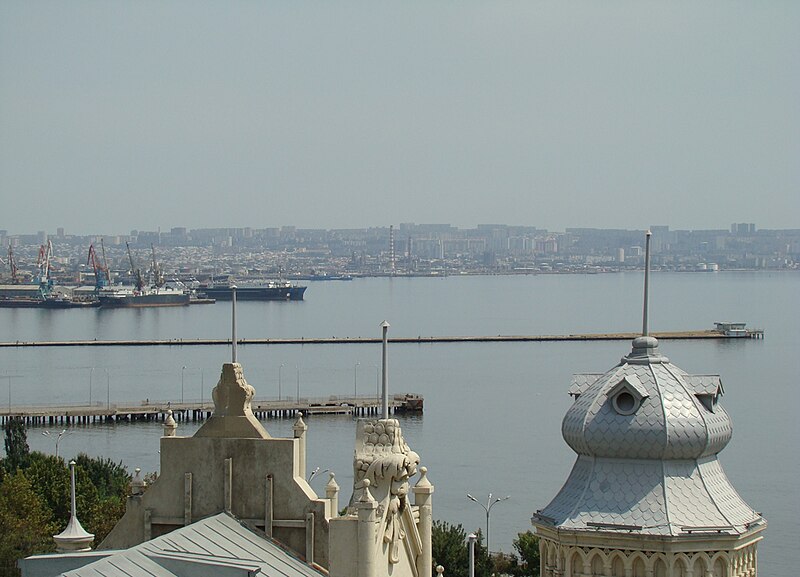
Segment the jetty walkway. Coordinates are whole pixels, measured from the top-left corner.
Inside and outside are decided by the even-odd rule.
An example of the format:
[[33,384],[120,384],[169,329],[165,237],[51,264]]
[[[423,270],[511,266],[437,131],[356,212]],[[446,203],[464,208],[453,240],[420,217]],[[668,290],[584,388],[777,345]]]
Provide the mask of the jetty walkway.
[[[388,342],[394,344],[462,343],[511,342],[591,341],[604,341],[633,340],[641,333],[595,333],[593,334],[536,335],[457,336],[433,336],[399,337],[388,338]],[[0,342],[0,348],[19,347],[75,347],[98,346],[102,347],[125,346],[218,346],[231,344],[231,339],[168,339],[146,340],[98,340],[47,341],[20,341]],[[291,338],[237,339],[237,345],[270,345],[349,344],[381,344],[382,338],[346,337],[334,337],[327,338]],[[748,329],[745,334],[732,335],[716,330],[697,330],[650,333],[654,337],[664,340],[717,339],[763,338],[765,332],[761,329]]]
[[[192,402],[154,401],[150,399],[136,403],[103,403],[64,405],[7,406],[0,408],[0,422],[4,424],[11,417],[21,417],[28,426],[69,425],[140,421],[163,421],[168,411],[172,410],[175,421],[202,421],[210,417],[214,408],[213,401]],[[254,415],[260,419],[293,417],[300,411],[305,416],[317,415],[346,414],[357,416],[378,415],[383,407],[380,401],[374,394],[354,396],[331,396],[322,398],[262,399],[253,399],[250,404]],[[420,394],[400,393],[389,398],[389,413],[422,412],[424,400]]]

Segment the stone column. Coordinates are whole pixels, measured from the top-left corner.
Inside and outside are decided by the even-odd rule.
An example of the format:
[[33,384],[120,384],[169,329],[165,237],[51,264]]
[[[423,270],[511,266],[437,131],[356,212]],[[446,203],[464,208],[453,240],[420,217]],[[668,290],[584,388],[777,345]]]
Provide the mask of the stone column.
[[329,480],[325,487],[326,497],[330,501],[331,517],[335,517],[339,515],[338,504],[338,497],[340,488],[338,484],[335,480],[335,474],[332,472],[329,473]]
[[294,438],[299,439],[299,452],[298,475],[304,479],[306,479],[306,433],[308,429],[302,418],[302,412],[298,412],[298,417],[293,426]]
[[357,510],[358,520],[357,538],[358,544],[358,557],[357,561],[358,575],[353,577],[379,577],[377,570],[377,535],[379,522],[377,515],[378,504],[369,491],[370,480],[364,479],[362,494],[355,506]]
[[421,476],[419,480],[412,490],[415,497],[415,504],[418,508],[419,513],[418,530],[422,545],[422,550],[421,554],[416,561],[417,572],[420,577],[430,577],[432,565],[432,509],[431,496],[434,491],[434,487],[429,481],[427,477],[427,467],[420,467]]

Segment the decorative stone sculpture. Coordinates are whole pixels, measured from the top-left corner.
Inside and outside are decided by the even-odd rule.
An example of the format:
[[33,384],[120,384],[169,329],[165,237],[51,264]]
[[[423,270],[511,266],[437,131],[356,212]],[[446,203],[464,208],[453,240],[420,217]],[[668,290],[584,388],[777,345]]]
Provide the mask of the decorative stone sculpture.
[[408,504],[409,480],[416,472],[420,461],[419,455],[410,449],[403,438],[399,423],[396,419],[383,419],[374,421],[359,421],[354,462],[354,495],[363,494],[367,489],[379,504],[379,515],[385,519],[383,526],[383,542],[389,545],[389,563],[397,563],[399,559],[399,544],[405,537],[401,516]]
[[254,438],[271,438],[267,432],[252,412],[251,401],[255,393],[255,389],[245,381],[241,364],[236,363],[225,363],[222,368],[220,379],[212,392],[212,396],[215,406],[212,416],[197,432],[194,436]]

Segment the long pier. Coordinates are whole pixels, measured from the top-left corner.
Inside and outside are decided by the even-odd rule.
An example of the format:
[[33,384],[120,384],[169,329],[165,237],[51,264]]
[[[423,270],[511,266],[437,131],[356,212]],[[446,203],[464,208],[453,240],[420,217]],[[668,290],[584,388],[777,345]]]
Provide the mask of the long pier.
[[[103,403],[64,405],[7,406],[0,408],[0,422],[4,423],[10,418],[21,417],[28,426],[83,425],[114,422],[163,421],[168,411],[172,410],[175,421],[204,421],[212,415],[214,407],[213,401],[189,402],[155,401],[147,400],[136,403]],[[374,395],[334,396],[313,398],[271,399],[253,399],[250,404],[254,414],[258,419],[282,418],[294,417],[300,411],[304,416],[342,414],[358,416],[378,415],[382,409],[382,402]],[[422,396],[410,393],[402,393],[391,396],[388,403],[390,413],[422,412],[424,400]]]
[[[435,336],[395,337],[387,339],[390,344],[465,343],[510,342],[592,341],[608,341],[631,340],[641,335],[637,333],[592,333],[590,334],[536,335],[457,336]],[[98,346],[103,347],[126,346],[218,346],[231,344],[231,339],[177,339],[126,340],[82,340],[60,341],[16,341],[0,342],[0,348],[23,347],[79,347]],[[237,339],[237,344],[242,345],[353,344],[380,344],[383,340],[379,338],[349,337],[332,337],[328,338],[285,338]],[[716,330],[691,330],[687,331],[663,332],[650,333],[661,340],[732,339],[744,338],[740,335],[729,335]],[[765,332],[761,329],[749,329],[744,336],[748,338],[763,338]]]

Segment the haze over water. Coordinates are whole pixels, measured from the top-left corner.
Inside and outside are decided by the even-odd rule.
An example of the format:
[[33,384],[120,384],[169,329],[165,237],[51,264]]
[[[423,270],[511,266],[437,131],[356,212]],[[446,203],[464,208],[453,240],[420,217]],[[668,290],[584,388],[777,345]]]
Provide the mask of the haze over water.
[[[391,345],[389,379],[392,392],[417,392],[425,396],[425,415],[401,418],[407,443],[420,454],[434,485],[434,517],[473,529],[485,526],[484,510],[467,500],[465,494],[512,496],[492,509],[491,548],[509,551],[515,534],[530,528],[530,513],[546,505],[566,479],[575,457],[561,437],[561,420],[570,404],[567,388],[574,372],[606,372],[630,351],[630,341],[609,342],[498,343]],[[800,474],[797,376],[800,275],[796,272],[700,274],[653,273],[651,287],[650,331],[708,329],[718,320],[744,321],[767,332],[764,340],[712,341],[660,341],[660,351],[688,373],[721,374],[725,392],[722,403],[734,421],[734,438],[721,455],[722,465],[738,492],[770,522],[758,556],[761,575],[785,575],[796,563],[800,506],[794,485]],[[411,336],[592,333],[641,331],[642,273],[627,274],[368,279],[310,284],[305,302],[239,303],[238,337],[380,337],[380,321],[390,321],[389,337]],[[207,398],[230,354],[228,347],[2,348],[0,354],[0,399],[11,383],[11,404],[87,402],[91,374],[93,402],[180,399],[182,379],[184,399]],[[32,340],[228,338],[230,330],[230,306],[220,304],[169,309],[115,310],[46,310],[0,309],[0,341]],[[380,345],[240,345],[239,360],[258,397],[277,397],[279,375],[282,396],[321,396],[375,393],[380,361]],[[80,451],[107,456],[146,471],[158,469],[159,425],[121,424],[78,428],[61,442],[61,455],[71,456]],[[350,417],[309,417],[309,469],[334,469],[345,500],[351,493],[354,425]],[[273,436],[290,436],[292,419],[265,421],[266,428]],[[52,452],[54,444],[34,429],[28,433],[32,448]],[[321,495],[328,475],[318,475],[311,484]],[[181,424],[178,434],[192,434],[194,426]]]

